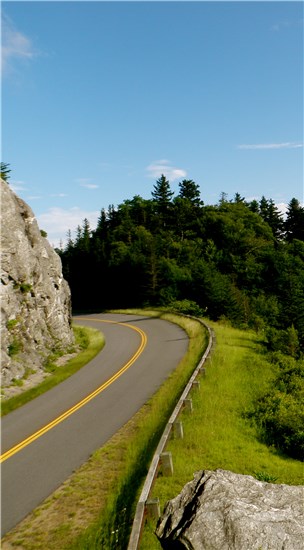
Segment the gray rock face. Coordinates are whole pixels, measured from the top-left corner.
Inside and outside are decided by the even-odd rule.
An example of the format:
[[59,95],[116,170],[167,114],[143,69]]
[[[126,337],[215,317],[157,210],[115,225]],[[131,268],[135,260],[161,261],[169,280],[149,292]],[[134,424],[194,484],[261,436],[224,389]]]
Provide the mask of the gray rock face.
[[69,286],[63,278],[60,258],[49,244],[46,238],[42,237],[35,217],[29,206],[14,194],[7,183],[1,180],[1,373],[3,386],[9,385],[13,378],[22,378],[27,369],[36,370],[42,369],[47,357],[59,349],[66,349],[74,343],[74,337],[71,327],[71,300]]
[[163,515],[158,522],[156,533],[164,549],[213,550],[299,550],[304,547],[304,487],[272,484],[259,481],[250,476],[236,474],[229,471],[219,469],[215,471],[201,471],[195,474],[193,481],[187,484],[176,498],[168,502]]

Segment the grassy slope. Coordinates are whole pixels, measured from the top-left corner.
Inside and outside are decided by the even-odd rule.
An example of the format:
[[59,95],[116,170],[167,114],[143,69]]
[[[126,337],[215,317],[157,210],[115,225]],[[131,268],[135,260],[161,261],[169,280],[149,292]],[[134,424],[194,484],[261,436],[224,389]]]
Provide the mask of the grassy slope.
[[[281,483],[298,485],[303,483],[303,466],[301,462],[282,455],[258,441],[256,430],[243,417],[242,412],[248,408],[253,398],[261,393],[273,374],[272,367],[261,353],[258,339],[255,333],[241,331],[217,324],[209,323],[214,327],[217,338],[217,347],[207,369],[206,378],[202,379],[200,390],[193,395],[194,409],[192,414],[183,414],[184,440],[171,440],[167,450],[172,452],[174,468],[173,478],[158,477],[153,489],[153,498],[159,497],[161,510],[168,500],[176,496],[187,482],[193,479],[193,473],[197,470],[222,468],[243,474],[277,477],[277,483]],[[154,534],[155,523],[147,522],[140,550],[159,550],[161,547]]]
[[[235,330],[218,324],[209,323],[214,327],[217,337],[217,347],[208,367],[206,378],[201,380],[201,389],[193,395],[194,405],[193,414],[183,414],[184,441],[172,440],[169,449],[173,455],[175,475],[171,478],[158,477],[154,489],[154,495],[160,498],[161,506],[180,491],[183,485],[192,478],[194,470],[224,468],[243,473],[265,472],[278,478],[278,483],[303,484],[301,462],[282,457],[256,440],[256,431],[242,417],[241,413],[249,404],[252,398],[260,392],[272,375],[271,367],[260,353],[258,338],[254,333]],[[149,403],[143,407],[127,425],[122,428],[110,442],[92,456],[90,460],[32,514],[3,539],[3,550],[14,548],[21,550],[78,548],[91,550],[98,547],[99,526],[115,509],[115,497],[119,493],[123,478],[128,476],[138,462],[138,446],[153,428],[153,424],[163,412],[162,400],[166,401],[172,393],[172,387],[190,365],[188,356],[188,366],[182,363],[175,373]],[[155,525],[147,524],[141,548],[151,550],[160,548],[153,532]],[[193,336],[190,341],[192,346],[198,338]],[[196,350],[191,355],[197,360]],[[109,544],[107,549],[116,547]],[[90,526],[85,533],[85,526]]]
[[[77,548],[100,548],[98,540],[100,529],[112,532],[111,522],[117,518],[120,523],[120,499],[126,490],[129,495],[132,484],[132,497],[135,491],[132,479],[136,478],[137,487],[141,480],[138,476],[139,465],[146,471],[145,461],[152,453],[151,442],[156,446],[162,428],[176,400],[176,393],[180,394],[207,344],[206,332],[199,323],[167,314],[163,318],[182,325],[190,336],[188,352],[174,372],[151,400],[101,449],[95,452],[87,463],[74,474],[50,497],[21,523],[2,539],[2,549],[7,550],[17,546],[19,550],[34,550],[38,549],[59,550]],[[157,317],[162,315],[158,312],[144,312]],[[130,313],[142,313],[142,311],[130,311]]]

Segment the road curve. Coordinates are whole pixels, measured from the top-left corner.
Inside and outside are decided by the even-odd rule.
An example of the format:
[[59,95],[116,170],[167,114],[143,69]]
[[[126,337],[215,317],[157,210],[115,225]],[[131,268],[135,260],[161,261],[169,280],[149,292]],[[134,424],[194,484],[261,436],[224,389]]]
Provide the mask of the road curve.
[[162,320],[138,315],[108,314],[95,314],[73,319],[76,324],[90,326],[101,330],[105,336],[106,344],[102,351],[92,361],[63,383],[6,416],[1,420],[2,456],[1,474],[2,480],[1,537],[11,529],[48,496],[77,468],[88,459],[92,452],[103,445],[153,394],[176,366],[187,350],[188,338],[184,331],[176,325]]

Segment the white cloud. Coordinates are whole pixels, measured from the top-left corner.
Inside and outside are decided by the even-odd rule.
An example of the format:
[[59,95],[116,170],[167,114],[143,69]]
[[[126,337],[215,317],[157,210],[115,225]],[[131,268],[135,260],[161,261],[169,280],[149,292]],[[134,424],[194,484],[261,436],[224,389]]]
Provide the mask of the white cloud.
[[2,73],[6,72],[11,66],[12,61],[17,59],[28,60],[33,58],[36,54],[31,39],[21,32],[16,29],[12,21],[4,14],[2,14]]
[[87,183],[82,183],[84,184],[80,184],[80,186],[88,189],[95,189],[99,188],[99,185]]
[[88,218],[92,230],[96,228],[98,218],[100,214],[100,211],[86,211],[78,207],[74,207],[69,209],[65,209],[57,207],[50,207],[48,211],[37,216],[37,220],[39,228],[47,232],[49,241],[54,247],[59,247],[60,241],[65,245],[67,238],[67,233],[70,229],[72,231],[72,239],[78,225],[82,226],[84,218]]
[[252,144],[242,144],[237,146],[238,149],[249,150],[256,150],[261,149],[259,150],[280,149],[288,149],[301,148],[303,147],[303,143],[290,142],[282,142],[284,143]]
[[277,32],[290,27],[293,26],[293,23],[289,21],[279,21],[277,22],[271,26],[271,30]]
[[56,194],[51,194],[48,196],[53,197],[64,197],[69,196],[65,193],[54,193]]
[[159,178],[163,173],[169,181],[173,181],[177,179],[186,177],[187,173],[185,170],[171,166],[169,161],[165,159],[161,159],[149,165],[146,169],[148,177],[155,178]]
[[75,180],[79,185],[80,186],[89,189],[95,189],[99,188],[99,185],[91,183],[90,184],[91,180],[90,178],[78,178]]
[[298,28],[302,28],[304,22],[303,18],[299,18],[301,19],[288,20],[284,20],[278,21],[271,26],[270,29],[272,31],[279,32],[288,29]]

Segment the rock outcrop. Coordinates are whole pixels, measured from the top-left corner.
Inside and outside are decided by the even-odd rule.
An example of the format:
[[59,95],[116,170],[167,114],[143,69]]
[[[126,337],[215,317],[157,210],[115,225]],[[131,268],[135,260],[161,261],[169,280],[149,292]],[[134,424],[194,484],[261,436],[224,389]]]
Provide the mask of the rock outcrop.
[[1,382],[4,387],[9,385],[13,379],[21,378],[28,372],[43,370],[46,359],[53,353],[69,348],[74,342],[74,336],[71,327],[71,300],[69,286],[63,278],[60,258],[50,245],[46,238],[42,236],[33,212],[27,204],[15,195],[7,183],[1,180]]
[[304,487],[273,484],[259,481],[252,477],[218,469],[214,471],[201,471],[195,474],[193,481],[187,484],[179,495],[168,503],[163,514],[158,523],[156,533],[164,549],[211,550],[298,550],[303,547],[304,535],[304,526],[303,519],[304,507],[303,503]]

